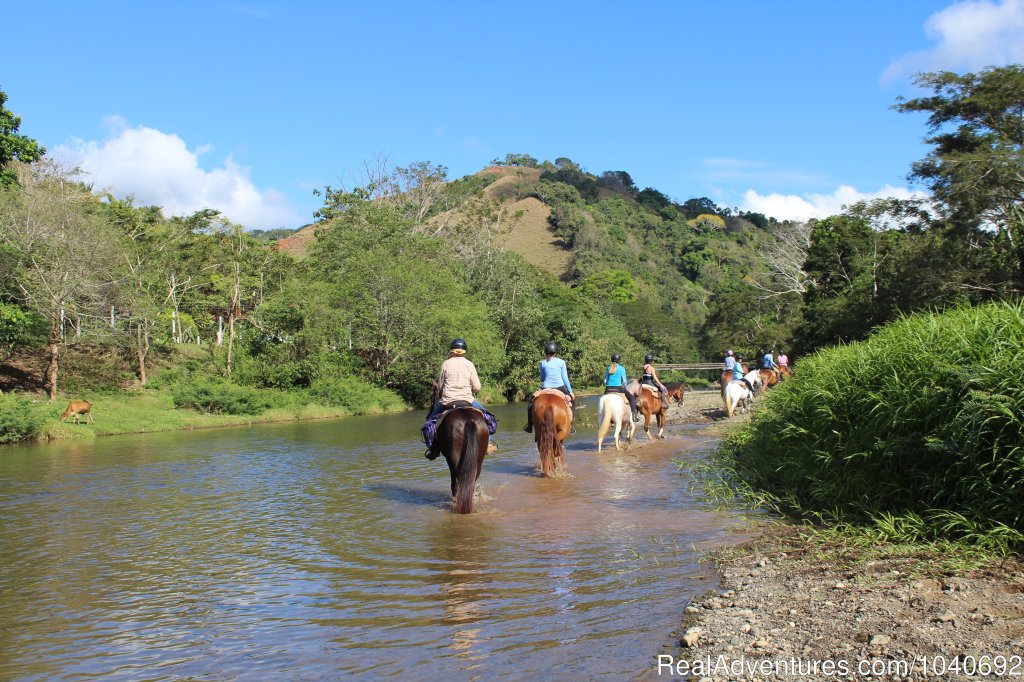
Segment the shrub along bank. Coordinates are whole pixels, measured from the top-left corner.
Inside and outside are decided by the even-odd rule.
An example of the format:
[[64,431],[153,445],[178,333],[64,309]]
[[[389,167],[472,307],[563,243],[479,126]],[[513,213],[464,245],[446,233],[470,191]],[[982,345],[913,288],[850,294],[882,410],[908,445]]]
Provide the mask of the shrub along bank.
[[1024,548],[1024,388],[1015,369],[1024,366],[1024,310],[1019,302],[957,308],[941,314],[917,314],[884,327],[865,341],[826,349],[800,361],[795,378],[770,392],[752,420],[727,439],[714,457],[728,479],[749,498],[788,514],[823,521],[862,524],[900,540],[967,539],[1000,551]]

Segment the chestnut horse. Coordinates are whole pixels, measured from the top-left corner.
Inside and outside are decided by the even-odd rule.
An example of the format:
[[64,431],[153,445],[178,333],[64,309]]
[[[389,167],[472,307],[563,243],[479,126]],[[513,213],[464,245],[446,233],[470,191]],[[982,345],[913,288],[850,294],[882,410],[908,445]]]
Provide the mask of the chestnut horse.
[[779,383],[780,376],[778,371],[769,369],[761,369],[759,372],[762,384],[765,390]]
[[435,435],[433,449],[445,456],[450,472],[453,501],[453,512],[461,514],[471,513],[476,482],[481,472],[483,461],[487,452],[489,436],[487,425],[481,412],[474,407],[459,407],[449,411],[442,416]]
[[653,441],[650,430],[651,420],[652,415],[656,416],[657,422],[659,428],[658,439],[663,438],[663,435],[666,412],[664,405],[661,400],[661,396],[660,391],[651,391],[643,387],[637,400],[638,411],[642,413],[644,417],[644,430],[650,440]]
[[[781,375],[786,377],[788,379],[792,378],[792,372],[788,366],[779,365],[778,369]],[[781,377],[780,380],[781,382]]]
[[685,390],[685,384],[682,382],[665,382],[664,384],[667,390],[666,398],[670,403],[673,398],[678,403],[682,403]]
[[561,394],[542,393],[533,400],[531,419],[534,426],[535,441],[539,452],[541,471],[545,477],[554,477],[557,471],[565,469],[563,441],[568,437],[572,427],[572,415],[570,406]]

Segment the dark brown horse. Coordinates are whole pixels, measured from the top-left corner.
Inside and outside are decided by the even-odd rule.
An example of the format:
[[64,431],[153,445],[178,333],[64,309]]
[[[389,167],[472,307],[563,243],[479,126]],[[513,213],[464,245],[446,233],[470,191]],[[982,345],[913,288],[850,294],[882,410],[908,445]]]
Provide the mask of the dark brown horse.
[[477,409],[470,407],[454,408],[443,415],[436,431],[433,448],[445,456],[450,472],[453,501],[453,512],[461,514],[471,513],[476,482],[480,474],[488,445],[488,429],[482,413]]
[[664,384],[667,390],[666,398],[670,403],[674,398],[677,403],[682,403],[685,390],[685,384],[682,382],[665,382]]
[[642,388],[637,399],[637,403],[638,411],[642,413],[644,417],[644,430],[649,439],[653,441],[650,430],[651,420],[652,415],[656,417],[657,422],[659,429],[658,438],[663,438],[664,427],[666,412],[664,405],[661,400],[660,391],[652,391]]
[[572,426],[572,417],[571,408],[561,394],[542,393],[533,400],[531,420],[534,425],[535,442],[539,450],[541,470],[545,477],[554,477],[557,471],[564,470],[564,449],[563,442],[570,433]]

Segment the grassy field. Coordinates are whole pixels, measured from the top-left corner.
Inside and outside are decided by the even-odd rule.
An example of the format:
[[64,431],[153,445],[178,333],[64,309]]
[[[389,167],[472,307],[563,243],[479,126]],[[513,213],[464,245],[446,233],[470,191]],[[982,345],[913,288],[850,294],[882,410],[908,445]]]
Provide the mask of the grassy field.
[[[60,417],[67,406],[67,399],[49,402],[40,396],[36,405],[45,418],[39,439],[91,438],[106,435],[208,428],[259,423],[332,418],[351,416],[353,412],[343,407],[309,404],[272,408],[257,415],[208,414],[194,410],[175,408],[169,391],[145,389],[91,398],[94,424],[87,424],[83,418],[78,425],[71,420],[61,422]],[[371,408],[366,413],[383,413],[380,408]]]

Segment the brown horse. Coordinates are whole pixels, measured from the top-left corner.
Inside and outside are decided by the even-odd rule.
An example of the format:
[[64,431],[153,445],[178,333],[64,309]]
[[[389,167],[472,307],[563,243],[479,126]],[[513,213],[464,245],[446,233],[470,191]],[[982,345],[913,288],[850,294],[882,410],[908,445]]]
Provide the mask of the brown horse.
[[638,410],[644,415],[644,430],[650,440],[653,441],[650,431],[651,419],[652,415],[656,417],[659,429],[658,438],[663,438],[663,435],[666,412],[664,405],[661,400],[660,392],[653,392],[646,389],[641,389],[640,395],[637,399],[637,404]]
[[[723,370],[720,376],[720,384],[723,389],[729,382],[733,380],[733,372],[730,370]],[[750,371],[747,363],[742,363],[742,368],[744,376]]]
[[780,379],[779,372],[771,369],[761,369],[759,372],[763,389],[766,390],[769,388],[778,384]]
[[561,395],[542,393],[533,400],[531,420],[534,426],[535,441],[540,455],[541,471],[545,477],[554,477],[557,471],[564,470],[564,449],[563,442],[570,433],[572,426],[572,414],[569,405]]
[[461,407],[452,409],[441,417],[435,436],[433,449],[445,456],[450,472],[453,501],[453,512],[461,514],[471,513],[476,482],[481,472],[482,464],[488,449],[488,429],[482,413],[474,407]]
[[681,382],[666,382],[664,384],[667,390],[666,398],[670,403],[673,398],[678,403],[682,403],[685,390],[685,384]]
[[792,372],[788,366],[784,366],[780,365],[778,368],[781,375],[789,379],[793,377]]

